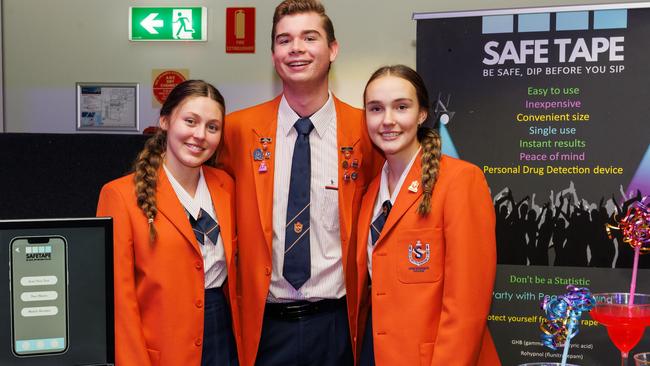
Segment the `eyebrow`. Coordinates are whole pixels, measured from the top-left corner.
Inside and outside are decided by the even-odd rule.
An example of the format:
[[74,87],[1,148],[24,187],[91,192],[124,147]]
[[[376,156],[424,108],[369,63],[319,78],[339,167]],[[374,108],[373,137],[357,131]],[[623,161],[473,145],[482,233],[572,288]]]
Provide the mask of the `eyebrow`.
[[[303,36],[313,34],[317,34],[315,35],[321,36],[321,34],[318,30],[314,29],[309,29],[301,32],[300,35]],[[275,38],[276,40],[282,37],[290,37],[290,33],[286,32],[284,33],[277,34]]]
[[[390,101],[390,104],[394,103],[407,102],[412,102],[414,101],[410,98],[401,98],[394,100]],[[366,101],[366,105],[375,104],[383,104],[383,102],[378,100],[372,100],[367,102]]]

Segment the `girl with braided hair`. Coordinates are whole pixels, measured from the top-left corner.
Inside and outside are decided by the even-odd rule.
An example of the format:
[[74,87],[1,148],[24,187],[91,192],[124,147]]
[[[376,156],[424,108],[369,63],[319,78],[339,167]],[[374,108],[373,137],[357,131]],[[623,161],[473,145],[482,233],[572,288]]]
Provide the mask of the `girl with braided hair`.
[[197,366],[238,365],[235,331],[238,327],[236,271],[236,242],[233,205],[234,183],[225,172],[214,167],[224,127],[225,103],[219,91],[210,84],[200,80],[187,80],[173,89],[160,110],[159,129],[146,143],[136,160],[133,173],[105,184],[100,194],[97,216],[113,216],[114,238],[115,347],[116,365],[192,365]]
[[437,131],[426,125],[430,105],[426,88],[420,76],[406,65],[380,67],[369,79],[364,92],[365,117],[370,138],[384,154],[386,161],[380,174],[371,182],[363,199],[359,219],[357,258],[357,336],[361,338],[360,365],[501,365],[486,323],[490,306],[496,267],[495,224],[494,210],[486,181],[479,168],[467,162],[442,155],[440,137]]

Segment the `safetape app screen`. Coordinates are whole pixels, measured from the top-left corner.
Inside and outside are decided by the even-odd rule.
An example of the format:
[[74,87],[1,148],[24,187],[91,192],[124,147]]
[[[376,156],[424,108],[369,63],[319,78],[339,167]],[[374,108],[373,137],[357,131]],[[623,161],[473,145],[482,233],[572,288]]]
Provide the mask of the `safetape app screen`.
[[67,242],[62,236],[35,236],[33,237],[17,237],[11,240],[11,277],[13,350],[16,355],[23,356],[66,352],[68,346],[67,291]]

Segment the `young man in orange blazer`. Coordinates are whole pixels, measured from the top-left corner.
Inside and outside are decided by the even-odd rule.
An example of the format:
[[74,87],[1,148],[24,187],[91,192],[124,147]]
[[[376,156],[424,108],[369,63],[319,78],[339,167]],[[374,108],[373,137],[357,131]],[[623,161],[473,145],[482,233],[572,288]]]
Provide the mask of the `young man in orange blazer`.
[[[283,86],[282,94],[270,101],[229,115],[220,162],[236,181],[236,205],[238,229],[242,324],[242,365],[353,365],[351,339],[355,339],[354,310],[354,285],[356,281],[355,244],[358,210],[365,188],[380,164],[378,155],[368,138],[361,111],[341,102],[329,91],[328,76],[330,66],[337,56],[338,48],[332,24],[320,3],[313,0],[286,0],[277,7],[274,15],[272,35],[272,61]],[[300,123],[308,127],[301,131]]]

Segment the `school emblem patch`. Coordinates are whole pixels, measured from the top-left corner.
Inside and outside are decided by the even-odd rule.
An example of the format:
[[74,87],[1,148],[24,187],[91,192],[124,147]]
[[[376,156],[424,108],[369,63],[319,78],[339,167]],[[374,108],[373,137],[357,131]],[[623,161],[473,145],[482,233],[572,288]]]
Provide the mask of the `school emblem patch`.
[[408,252],[408,256],[410,263],[411,263],[417,266],[421,266],[427,263],[430,259],[430,244],[423,245],[419,239],[414,245],[409,245]]

